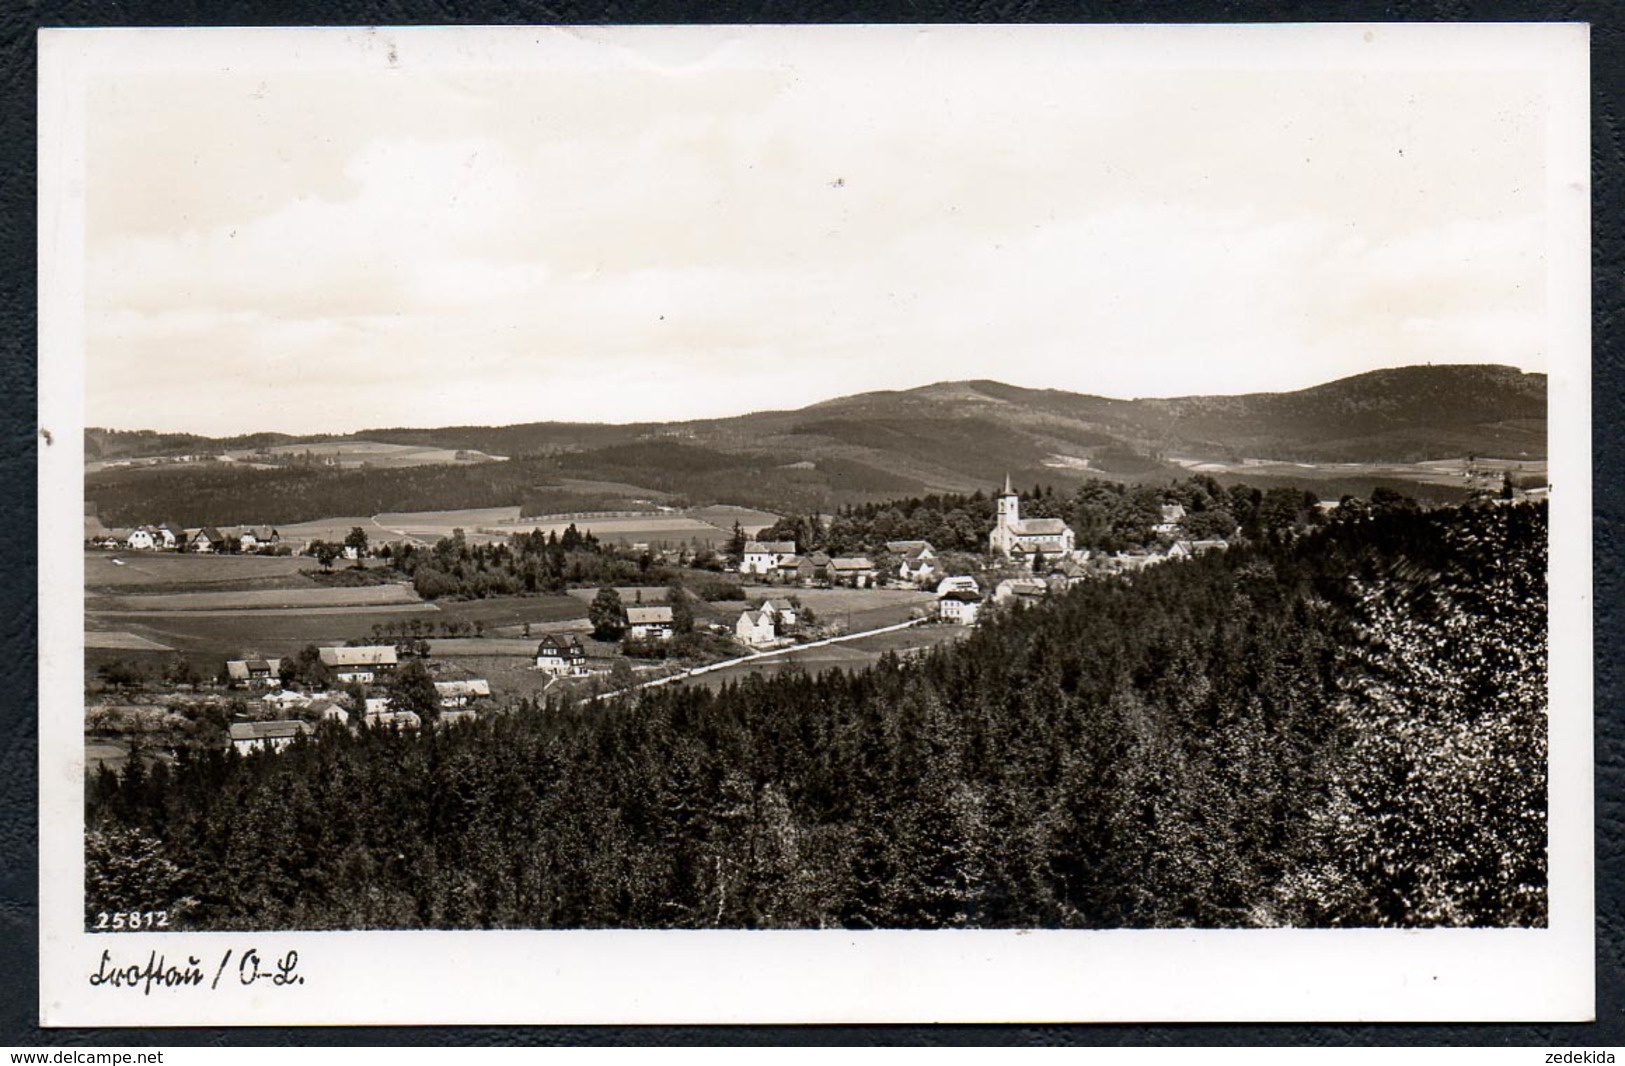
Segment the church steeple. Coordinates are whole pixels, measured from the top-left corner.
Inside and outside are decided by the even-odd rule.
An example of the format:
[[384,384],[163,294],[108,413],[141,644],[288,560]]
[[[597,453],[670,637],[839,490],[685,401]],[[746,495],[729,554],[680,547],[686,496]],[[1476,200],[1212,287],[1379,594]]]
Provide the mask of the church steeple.
[[1016,494],[1012,487],[1010,476],[1007,472],[1003,490],[1001,495],[1008,496]]

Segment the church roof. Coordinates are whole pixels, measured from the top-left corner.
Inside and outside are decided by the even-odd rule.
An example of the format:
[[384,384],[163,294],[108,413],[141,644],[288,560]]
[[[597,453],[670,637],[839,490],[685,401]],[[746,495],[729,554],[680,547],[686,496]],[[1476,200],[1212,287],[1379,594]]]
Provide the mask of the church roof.
[[1016,521],[1010,524],[1012,531],[1018,535],[1025,536],[1061,536],[1067,528],[1064,520],[1057,518],[1034,518]]

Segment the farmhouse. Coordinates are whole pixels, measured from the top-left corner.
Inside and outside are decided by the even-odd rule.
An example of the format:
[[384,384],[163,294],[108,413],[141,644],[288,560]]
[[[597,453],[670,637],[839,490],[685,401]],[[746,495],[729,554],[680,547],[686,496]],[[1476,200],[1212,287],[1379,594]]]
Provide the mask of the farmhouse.
[[854,588],[865,588],[873,585],[878,575],[878,571],[871,560],[864,556],[840,557],[831,559],[827,571],[830,582],[835,585],[847,585]]
[[280,686],[280,659],[253,658],[242,660],[228,660],[226,664],[229,686],[265,687]]
[[1059,518],[1021,519],[1019,513],[1019,497],[1014,491],[1007,476],[1004,488],[997,500],[996,524],[989,536],[990,552],[996,555],[1030,557],[1040,552],[1051,558],[1070,555],[1075,550],[1075,533]]
[[929,542],[921,540],[888,541],[885,546],[888,551],[901,557],[897,575],[901,581],[923,585],[936,575],[936,554]]
[[489,682],[484,679],[470,679],[468,680],[436,681],[434,685],[439,696],[442,708],[466,707],[475,700],[490,697],[491,693]]
[[981,598],[979,594],[962,590],[951,590],[940,597],[938,601],[938,616],[943,622],[968,626],[975,626],[981,607]]
[[995,589],[993,599],[998,603],[1018,602],[1023,604],[1035,602],[1049,593],[1049,585],[1042,580],[1027,578],[1013,578],[1001,581]]
[[242,530],[238,535],[240,548],[243,552],[254,552],[263,548],[274,547],[280,543],[280,535],[275,529],[265,530],[249,529]]
[[396,648],[392,645],[351,647],[326,647],[318,649],[320,661],[342,682],[373,683],[377,676],[392,672],[398,664]]
[[310,734],[314,731],[308,723],[301,721],[271,721],[267,722],[245,722],[233,723],[229,726],[230,744],[239,753],[246,754],[261,750],[280,752],[293,743],[296,737]]
[[795,582],[803,587],[810,587],[820,582],[827,581],[830,558],[824,551],[815,551],[810,554],[798,556],[798,561]]
[[206,526],[197,530],[190,535],[187,541],[188,550],[204,553],[224,551],[226,546],[226,539],[216,527]]
[[347,725],[351,714],[346,709],[331,699],[323,697],[310,702],[308,706],[310,711],[319,715],[322,721],[335,721]]
[[670,639],[673,631],[673,612],[671,607],[666,605],[634,606],[626,608],[628,635],[635,640],[651,640],[665,641]]
[[184,532],[178,527],[166,522],[152,529],[153,536],[158,547],[167,550],[174,550],[184,543],[186,539]]
[[799,555],[791,555],[783,558],[775,568],[772,575],[773,581],[791,584],[799,582],[803,558]]
[[123,539],[124,546],[132,550],[153,550],[160,546],[153,530],[149,526],[127,531]]
[[567,643],[561,639],[549,637],[537,645],[535,666],[553,677],[584,676],[588,673],[585,651],[577,639],[572,637]]
[[771,575],[785,558],[796,555],[797,551],[794,541],[746,541],[740,566],[740,574]]
[[757,611],[744,610],[735,624],[735,634],[738,640],[749,646],[762,646],[773,643],[776,639],[776,632],[772,613],[765,608]]

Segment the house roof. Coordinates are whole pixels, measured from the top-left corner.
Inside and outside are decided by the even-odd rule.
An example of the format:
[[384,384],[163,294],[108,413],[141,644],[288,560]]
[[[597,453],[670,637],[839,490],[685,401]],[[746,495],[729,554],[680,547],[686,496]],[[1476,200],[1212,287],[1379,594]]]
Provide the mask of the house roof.
[[258,658],[243,660],[228,660],[226,664],[229,677],[234,680],[247,680],[256,673],[264,673],[277,674],[280,668],[281,659],[271,659]]
[[874,569],[874,564],[867,557],[858,556],[856,557],[842,557],[832,559],[828,565],[837,571],[857,571]]
[[796,550],[795,541],[747,541],[744,548],[745,553],[750,554],[772,553],[777,554],[794,554]]
[[802,561],[802,557],[798,555],[789,555],[779,561],[778,569],[798,569]]
[[673,622],[672,607],[664,605],[653,606],[633,606],[626,608],[627,622],[632,625],[642,625],[668,623]]
[[966,603],[978,603],[982,600],[979,593],[964,589],[952,589],[941,595],[938,600],[951,600]]
[[234,741],[242,740],[290,738],[299,735],[308,735],[314,731],[308,723],[301,721],[269,721],[267,722],[246,722],[232,723],[229,727],[230,738]]
[[392,645],[344,647],[325,647],[318,650],[321,663],[329,667],[344,666],[391,665],[397,664],[396,648]]
[[830,564],[831,560],[830,556],[824,552],[819,550],[806,557],[814,567],[826,567]]
[[1012,578],[1000,582],[999,589],[1012,595],[1025,596],[1040,596],[1047,595],[1049,589],[1047,584],[1042,580],[1023,578]]
[[933,547],[926,540],[899,540],[886,542],[885,546],[888,551],[906,556],[912,559],[926,552],[934,552]]
[[538,646],[536,654],[539,657],[584,657],[585,651],[576,639],[572,638],[567,644],[564,640],[552,639],[543,640]]
[[196,531],[195,537],[209,540],[210,541],[222,541],[225,539],[217,528],[212,526],[205,526]]
[[751,627],[756,627],[762,625],[772,625],[773,619],[772,615],[769,611],[745,609],[741,614],[741,620]]
[[1021,520],[1011,523],[1011,530],[1019,536],[1062,536],[1067,528],[1064,520],[1057,518],[1032,518]]

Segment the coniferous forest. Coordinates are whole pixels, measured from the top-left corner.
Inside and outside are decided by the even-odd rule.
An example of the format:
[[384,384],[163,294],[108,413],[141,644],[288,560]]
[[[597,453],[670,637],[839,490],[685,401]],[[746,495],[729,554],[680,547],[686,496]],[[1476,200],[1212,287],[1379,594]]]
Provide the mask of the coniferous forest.
[[594,705],[529,704],[420,735],[330,725],[280,754],[211,752],[92,778],[87,789],[87,912],[168,908],[180,928],[818,928],[1543,925],[1546,921],[1547,521],[1543,503],[1348,516],[1301,535],[1265,534],[1246,547],[1083,584],[1032,607],[997,614],[964,642],[906,662],[891,658],[863,673],[788,674],[708,691],[665,688]]

